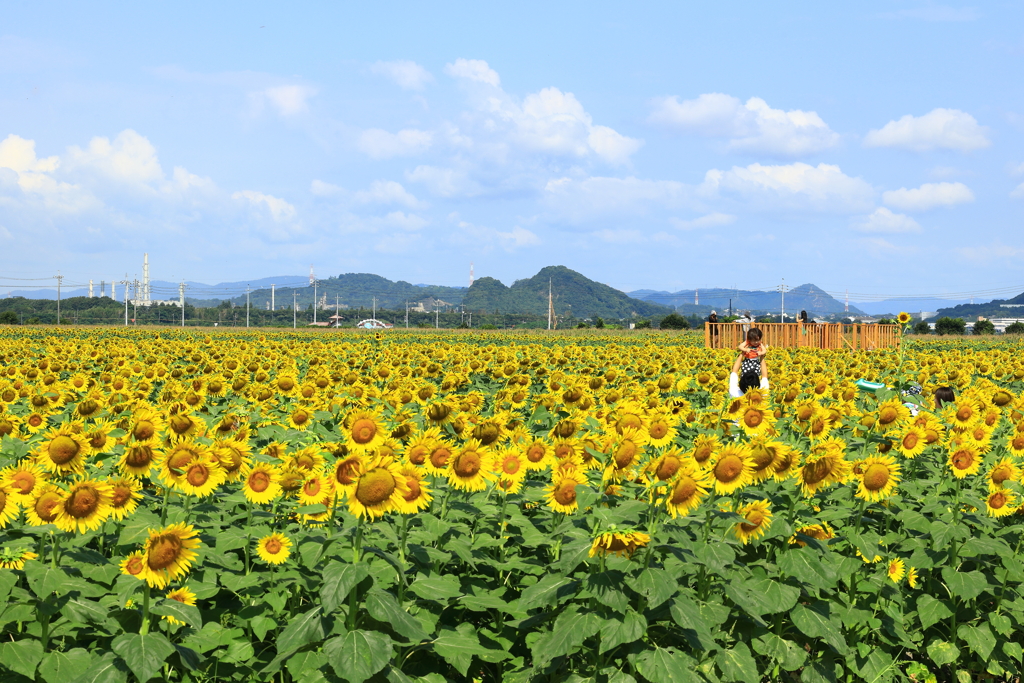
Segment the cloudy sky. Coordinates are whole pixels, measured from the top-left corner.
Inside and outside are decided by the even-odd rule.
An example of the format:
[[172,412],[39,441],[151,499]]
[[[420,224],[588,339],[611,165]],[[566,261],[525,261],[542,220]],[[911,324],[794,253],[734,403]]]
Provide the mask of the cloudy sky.
[[813,2],[728,4],[551,2],[489,3],[178,3],[154,10],[132,3],[7,3],[0,36],[0,277],[46,277],[60,271],[75,283],[141,273],[141,254],[148,250],[154,279],[216,282],[286,274],[368,272],[419,283],[465,285],[470,267],[509,283],[546,265],[563,264],[623,290],[710,287],[766,288],[808,282],[858,298],[1024,289],[1024,2],[965,5],[893,0],[825,6]]

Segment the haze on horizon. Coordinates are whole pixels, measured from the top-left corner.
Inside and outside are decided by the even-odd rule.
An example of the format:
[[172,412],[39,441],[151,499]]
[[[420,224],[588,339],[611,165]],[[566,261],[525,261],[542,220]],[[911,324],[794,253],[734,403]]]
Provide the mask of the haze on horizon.
[[624,291],[730,287],[755,290],[811,282],[834,294],[849,288],[852,300],[993,290],[1009,296],[1024,290],[1024,94],[1017,85],[1024,60],[1024,6],[1016,2],[979,6],[896,0],[835,7],[809,3],[735,8],[654,3],[638,8],[609,3],[522,3],[513,10],[463,2],[419,7],[392,3],[364,6],[185,3],[173,8],[43,2],[6,7],[0,46],[0,288],[60,272],[77,283],[136,274],[147,251],[153,279],[225,282],[283,274],[373,272],[393,280],[456,286],[467,284],[469,265],[508,284],[557,263]]

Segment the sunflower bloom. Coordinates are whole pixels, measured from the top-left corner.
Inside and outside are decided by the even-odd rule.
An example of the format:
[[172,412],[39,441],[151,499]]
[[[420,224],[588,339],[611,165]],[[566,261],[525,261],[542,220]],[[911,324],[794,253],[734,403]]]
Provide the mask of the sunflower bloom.
[[0,528],[6,527],[11,520],[17,517],[19,510],[18,504],[5,486],[0,486]]
[[613,531],[600,534],[594,538],[589,554],[590,558],[596,555],[616,555],[622,557],[632,557],[636,550],[647,546],[652,541],[648,534],[632,530]]
[[423,470],[410,464],[403,464],[400,471],[406,478],[409,491],[402,496],[402,500],[398,505],[398,511],[404,514],[412,514],[428,508],[432,498],[429,486],[424,480]]
[[668,511],[673,518],[689,514],[692,510],[696,509],[707,495],[711,485],[711,474],[707,471],[701,469],[694,464],[684,463],[670,482],[665,504]]
[[112,512],[112,489],[106,481],[84,479],[72,483],[64,494],[61,501],[54,509],[55,515],[53,522],[61,531],[82,533],[99,528]]
[[[185,605],[196,606],[196,595],[186,586],[167,592],[166,599],[177,601]],[[177,625],[184,626],[185,623],[168,614],[161,617],[172,625]]]
[[282,490],[279,481],[280,476],[276,467],[267,463],[258,463],[249,470],[243,477],[242,493],[249,502],[259,504],[266,504],[271,502],[280,495]]
[[354,516],[374,519],[399,508],[404,497],[408,492],[407,478],[403,475],[399,466],[389,459],[376,458],[366,464],[365,469],[357,478],[348,496],[348,509]]
[[152,587],[163,588],[173,581],[187,574],[197,556],[195,549],[201,545],[193,526],[182,523],[178,523],[156,530],[151,529],[142,553],[145,567],[141,572],[142,576]]
[[904,561],[899,558],[895,558],[888,563],[887,570],[887,576],[894,584],[898,584],[904,577],[906,573]]
[[738,523],[734,526],[734,532],[738,539],[744,544],[763,536],[771,525],[773,515],[770,500],[759,500],[739,507],[735,512],[746,520]]
[[182,469],[182,475],[180,479],[174,482],[174,487],[188,495],[200,498],[204,498],[210,495],[225,481],[227,474],[214,456],[209,455],[205,457],[191,459]]
[[1016,511],[1019,505],[1016,494],[1009,490],[996,490],[988,494],[986,501],[986,513],[992,517],[1001,517],[1009,515]]
[[886,499],[892,495],[900,478],[901,467],[891,456],[871,456],[861,462],[858,489],[855,495],[869,502],[876,502]]
[[968,476],[977,474],[980,469],[982,463],[982,459],[981,455],[975,447],[965,444],[952,447],[948,457],[948,465],[953,475],[958,479],[962,479]]
[[32,526],[42,526],[54,522],[58,513],[57,509],[64,497],[64,491],[53,484],[47,483],[36,487],[30,501],[24,507],[27,523]]
[[557,475],[552,478],[552,482],[547,488],[545,497],[547,505],[554,511],[566,514],[573,514],[579,509],[577,498],[577,487],[587,483],[586,477],[582,472],[576,471]]
[[116,520],[121,520],[132,514],[137,508],[140,500],[142,500],[141,485],[137,479],[130,477],[120,477],[108,480],[111,490],[111,516]]
[[481,444],[474,439],[467,442],[459,452],[450,460],[447,475],[449,484],[460,490],[471,491],[480,491],[486,489],[487,483],[495,478],[492,469],[490,457],[484,452]]
[[37,452],[37,462],[51,472],[61,474],[80,474],[84,473],[85,458],[91,450],[87,440],[80,434],[73,431],[66,426],[54,429],[47,433]]
[[753,470],[748,450],[742,447],[730,444],[722,448],[716,455],[711,472],[716,493],[723,495],[728,495],[748,485],[752,480]]
[[292,546],[291,540],[283,534],[275,533],[262,538],[257,541],[257,553],[261,560],[269,564],[278,565],[285,562],[291,554],[290,550]]
[[0,569],[24,570],[24,566],[27,561],[37,559],[38,555],[31,551],[20,549],[16,550],[12,550],[5,547],[0,552]]

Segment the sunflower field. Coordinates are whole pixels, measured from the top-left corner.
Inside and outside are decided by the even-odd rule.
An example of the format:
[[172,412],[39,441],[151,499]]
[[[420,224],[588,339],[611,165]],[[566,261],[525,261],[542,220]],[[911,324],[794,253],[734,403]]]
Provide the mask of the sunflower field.
[[[1024,637],[1024,469],[1024,346],[1019,341],[958,339],[914,340],[885,353],[771,349],[772,388],[732,399],[726,389],[734,351],[704,349],[698,335],[654,333],[232,332],[0,328],[0,682],[65,683],[144,681],[444,682],[933,681],[1020,680]],[[956,396],[937,409],[934,393],[948,386]],[[861,378],[887,385],[874,393],[857,388]]]

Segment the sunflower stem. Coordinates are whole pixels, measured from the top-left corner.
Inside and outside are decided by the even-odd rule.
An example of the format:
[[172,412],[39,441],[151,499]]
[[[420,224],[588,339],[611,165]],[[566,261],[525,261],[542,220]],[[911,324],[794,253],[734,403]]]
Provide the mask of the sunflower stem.
[[250,574],[251,564],[251,543],[252,537],[251,532],[252,510],[252,502],[247,500],[246,540],[245,553],[245,565],[246,575]]
[[170,487],[165,487],[161,511],[161,527],[166,526],[166,521],[168,509],[168,504],[170,492]]
[[150,599],[151,589],[148,582],[144,585],[143,608],[142,622],[141,624],[139,634],[144,635],[149,632],[150,624]]
[[56,569],[57,566],[58,559],[60,548],[60,534],[54,534],[51,532],[52,549],[51,566]]

